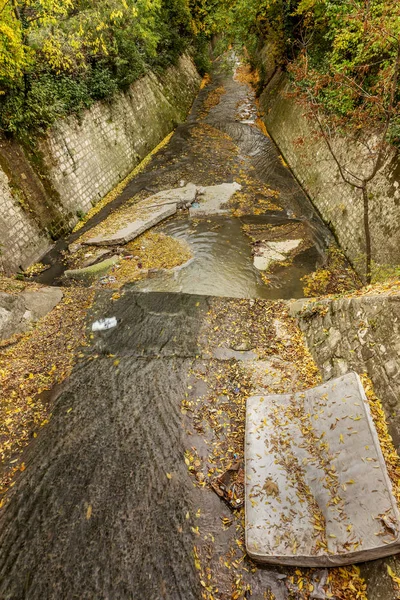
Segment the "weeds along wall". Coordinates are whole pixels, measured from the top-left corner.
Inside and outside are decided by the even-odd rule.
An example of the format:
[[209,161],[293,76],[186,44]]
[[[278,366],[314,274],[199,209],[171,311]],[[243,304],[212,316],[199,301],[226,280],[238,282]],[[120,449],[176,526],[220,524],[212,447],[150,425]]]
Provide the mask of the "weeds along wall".
[[199,88],[200,78],[190,57],[184,54],[175,66],[169,67],[162,75],[150,73],[134,83],[126,93],[117,93],[111,101],[97,103],[78,117],[72,116],[55,123],[46,135],[35,140],[34,147],[22,146],[14,141],[0,138],[0,272],[10,274],[35,262],[51,247],[52,241],[71,230],[81,214],[85,213],[114,187],[186,117]]
[[[360,274],[364,273],[364,263],[365,247],[363,221],[363,207],[361,193],[344,182],[341,178],[338,168],[323,139],[317,135],[317,126],[304,115],[304,111],[294,98],[288,96],[290,86],[285,75],[279,69],[272,78],[260,98],[260,102],[268,132],[275,141],[288,164],[327,224],[331,227],[345,253]],[[370,217],[373,261],[379,265],[382,270],[386,269],[386,265],[400,265],[400,163],[398,152],[393,148],[389,153],[388,159],[380,172],[371,184]],[[366,163],[365,156],[365,147],[351,145],[342,137],[336,137],[333,142],[335,152],[343,164],[347,164],[362,173]]]

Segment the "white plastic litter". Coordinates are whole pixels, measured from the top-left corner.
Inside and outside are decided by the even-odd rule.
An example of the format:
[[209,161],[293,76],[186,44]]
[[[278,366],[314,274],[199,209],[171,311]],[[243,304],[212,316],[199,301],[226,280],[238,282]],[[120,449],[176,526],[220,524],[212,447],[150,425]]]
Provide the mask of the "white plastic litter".
[[92,324],[92,331],[102,331],[111,329],[117,326],[117,321],[116,317],[110,317],[112,318],[107,318],[101,319],[97,321]]

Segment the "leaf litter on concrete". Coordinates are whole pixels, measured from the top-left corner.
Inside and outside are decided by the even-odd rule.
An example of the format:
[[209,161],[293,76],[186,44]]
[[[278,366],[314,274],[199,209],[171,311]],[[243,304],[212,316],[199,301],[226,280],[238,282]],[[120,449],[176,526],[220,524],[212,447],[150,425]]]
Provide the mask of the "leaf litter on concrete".
[[[207,341],[208,368],[201,367],[194,361],[186,394],[182,401],[182,412],[194,445],[187,447],[184,459],[195,485],[213,495],[212,484],[234,464],[243,461],[246,400],[261,384],[266,393],[281,393],[308,388],[320,382],[319,373],[306,348],[300,331],[288,314],[285,303],[275,302],[224,299],[212,301],[203,335]],[[0,397],[6,408],[9,396],[16,398],[16,411],[12,415],[15,425],[15,436],[4,454],[19,453],[29,438],[29,411],[33,412],[32,420],[38,429],[49,417],[48,408],[36,398],[39,393],[50,388],[69,374],[79,346],[85,343],[85,334],[81,331],[86,311],[78,302],[90,304],[91,290],[69,289],[64,299],[67,306],[72,303],[68,318],[62,321],[62,310],[50,313],[38,326],[39,335],[20,340],[21,356],[0,353],[1,376],[8,380],[8,395]],[[191,156],[203,159],[180,162],[175,158],[169,159],[168,168],[163,163],[163,152],[151,164],[148,172],[155,171],[152,183],[157,191],[178,186],[181,178],[208,186],[233,178],[249,187],[247,195],[235,198],[238,209],[251,214],[255,210],[281,210],[277,202],[279,194],[267,186],[261,189],[244,168],[245,161],[237,157],[238,149],[228,135],[205,123],[199,123],[190,128]],[[223,550],[215,544],[220,532],[202,531],[200,524],[191,527],[198,540],[193,549],[194,564],[199,573],[204,598],[209,600],[242,599],[251,597],[253,581],[251,576],[259,571],[257,565],[246,556],[244,540],[244,508],[231,510],[232,502],[220,520],[221,532],[233,532]],[[314,591],[322,587],[327,597],[341,600],[366,599],[366,587],[356,566],[329,570],[285,568],[281,570],[282,579],[293,597],[302,600],[315,598]],[[173,248],[166,252],[171,256],[154,258],[153,254],[160,241],[155,231],[135,241],[127,250],[139,258],[130,264],[128,260],[120,272],[120,282],[131,281],[140,269],[138,262],[148,269],[154,268],[154,260],[159,260],[159,268],[166,268],[177,263]],[[233,357],[222,362],[214,357],[217,349],[239,353],[254,353],[258,360],[251,364]],[[4,357],[17,360],[11,371],[4,370]],[[232,493],[233,502],[242,495],[240,479]],[[387,440],[388,460],[393,460],[393,473],[398,473],[390,445]],[[149,247],[137,247],[143,239],[149,239]],[[145,195],[143,191],[131,200],[132,205]],[[18,422],[23,411],[27,411],[28,419]],[[265,598],[274,598],[273,593],[265,588]],[[210,105],[218,98],[219,92],[210,97]],[[39,403],[32,408],[29,400]],[[202,438],[203,444],[195,445]]]
[[[212,299],[205,326],[200,335],[205,349],[203,356],[208,361],[194,362],[185,396],[182,400],[181,409],[192,444],[185,453],[184,459],[195,485],[209,494],[215,494],[215,486],[229,469],[242,462],[244,458],[246,399],[262,387],[264,393],[278,394],[302,390],[320,384],[319,372],[306,346],[302,335],[294,320],[288,315],[286,303],[261,300]],[[234,481],[234,489],[230,488],[229,513],[222,511],[219,530],[210,530],[200,521],[198,532],[199,539],[193,552],[196,567],[199,572],[205,600],[243,599],[260,592],[259,584],[255,583],[262,574],[257,565],[246,555],[244,535],[243,481]],[[279,570],[280,580],[296,599],[311,600],[318,589],[323,591],[325,598],[336,598],[340,600],[366,600],[366,586],[357,567],[334,569],[296,569],[287,567]],[[230,352],[247,356],[254,355],[256,360],[229,358]],[[221,353],[227,353],[224,361],[215,359]],[[262,589],[267,594],[268,585]],[[233,508],[237,499],[238,509]]]
[[209,91],[204,101],[203,102],[202,107],[200,113],[200,118],[205,118],[208,114],[211,109],[219,104],[222,96],[226,94],[226,91],[223,85],[214,88]]
[[[95,258],[100,251],[108,250],[107,256],[119,254],[119,259],[114,266],[110,268],[108,274],[93,284],[93,287],[112,288],[119,288],[128,283],[134,282],[144,278],[152,272],[163,270],[171,270],[184,264],[192,258],[192,253],[189,245],[186,241],[170,236],[158,231],[157,228],[152,228],[131,242],[116,248],[109,248],[93,246],[85,246],[72,255],[66,254],[65,261],[69,268],[83,268],[86,259],[91,256]],[[100,261],[105,259],[105,255],[98,257]]]
[[132,242],[128,243],[124,248],[129,254],[130,258],[121,257],[121,261],[114,266],[110,272],[115,278],[115,282],[108,283],[106,287],[120,287],[126,284],[141,279],[150,273],[148,271],[171,270],[184,264],[192,258],[192,254],[189,246],[186,242],[164,234],[153,231],[149,231]]
[[43,394],[69,376],[78,357],[79,348],[87,343],[85,328],[85,318],[93,299],[93,290],[71,288],[65,290],[63,299],[51,312],[40,320],[31,331],[10,339],[0,350],[0,455],[2,466],[0,473],[0,492],[1,496],[11,486],[16,472],[24,470],[25,466],[21,461],[21,453],[32,438],[37,436],[39,429],[47,423],[51,415],[51,409]]

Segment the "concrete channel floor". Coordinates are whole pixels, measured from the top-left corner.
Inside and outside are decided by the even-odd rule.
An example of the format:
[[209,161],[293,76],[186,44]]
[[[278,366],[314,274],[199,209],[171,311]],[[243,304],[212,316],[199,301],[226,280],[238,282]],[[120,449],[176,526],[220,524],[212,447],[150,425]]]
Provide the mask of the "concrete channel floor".
[[[318,375],[284,303],[164,293],[139,294],[128,289],[115,301],[110,291],[99,292],[86,324],[90,332],[92,323],[103,317],[117,317],[118,326],[105,332],[96,332],[70,377],[52,399],[54,407],[50,421],[28,448],[24,458],[26,466],[11,491],[0,521],[0,597],[6,599],[128,599],[140,597],[152,599],[213,599],[249,598],[263,600],[269,589],[276,599],[302,598],[300,580],[291,567],[257,566],[246,554],[244,542],[244,509],[233,510],[215,491],[213,485],[233,462],[243,460],[246,401],[256,390],[269,393],[310,387]],[[326,598],[328,571],[319,567],[304,574],[320,595],[310,597]]]

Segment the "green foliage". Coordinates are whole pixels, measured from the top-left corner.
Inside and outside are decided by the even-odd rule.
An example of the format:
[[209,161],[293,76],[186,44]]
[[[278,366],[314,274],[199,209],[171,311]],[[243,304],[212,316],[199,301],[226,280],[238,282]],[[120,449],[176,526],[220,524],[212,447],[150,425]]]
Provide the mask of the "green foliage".
[[[395,115],[400,97],[400,89],[398,85],[394,104],[391,97],[392,83],[395,79],[396,66],[400,41],[400,6],[397,0],[344,0],[337,2],[330,0],[300,0],[296,12],[300,18],[297,37],[294,41],[296,52],[290,61],[289,69],[298,88],[303,95],[313,99],[314,104],[324,111],[331,124],[352,132],[370,127],[374,128],[385,122],[389,113]],[[391,125],[388,139],[395,140],[398,136],[398,127]]]
[[258,68],[263,82],[262,66],[266,59],[259,51],[265,46],[268,50],[267,61],[272,65],[286,65],[299,92],[305,103],[310,100],[331,119],[331,124],[342,129],[349,128],[352,132],[370,127],[374,128],[387,121],[387,112],[391,112],[391,123],[388,133],[388,141],[399,140],[399,124],[393,115],[400,112],[400,87],[398,87],[394,105],[391,100],[391,83],[394,79],[400,39],[400,2],[394,0],[190,0],[191,9],[198,27],[208,36],[216,34],[224,37],[225,47],[233,42],[246,46],[251,65]]
[[[251,64],[260,67],[260,49],[268,39],[268,51],[274,65],[287,64],[300,94],[313,96],[315,102],[342,127],[365,128],[385,119],[396,54],[400,38],[400,4],[394,0],[242,0],[0,0],[0,126],[6,131],[15,133],[47,128],[55,119],[89,106],[94,100],[107,100],[119,89],[125,90],[149,69],[161,70],[174,63],[184,50],[191,47],[200,73],[209,70],[209,43],[214,38],[214,46],[220,53],[231,43],[246,47]],[[399,119],[393,118],[388,133],[388,140],[397,143],[400,139]],[[400,95],[398,90],[395,100],[398,106]]]
[[162,70],[177,60],[178,56],[192,45],[194,24],[187,0],[0,0],[0,126],[4,131],[24,135],[31,130],[46,130],[56,119],[90,106],[93,101],[109,99],[117,90],[124,90],[150,69]]
[[203,33],[198,33],[196,37],[195,43],[195,47],[194,60],[196,67],[200,75],[203,76],[210,71],[211,67],[210,52],[210,42],[207,36]]
[[372,264],[372,283],[384,283],[393,280],[398,281],[400,277],[400,265],[379,264],[373,261]]

